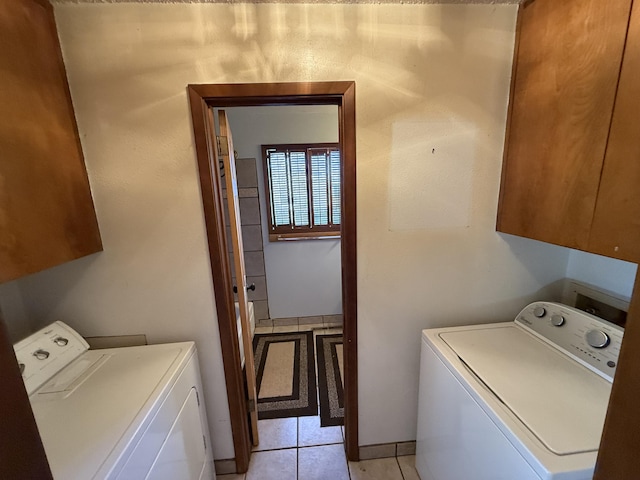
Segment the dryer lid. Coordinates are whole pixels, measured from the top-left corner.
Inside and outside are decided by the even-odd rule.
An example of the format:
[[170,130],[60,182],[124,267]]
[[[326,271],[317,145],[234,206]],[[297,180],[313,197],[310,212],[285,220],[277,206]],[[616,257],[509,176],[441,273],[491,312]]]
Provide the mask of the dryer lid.
[[53,474],[55,479],[81,479],[106,478],[103,473],[113,467],[132,442],[136,442],[167,395],[194,351],[193,342],[139,346],[87,351],[42,387],[30,396],[31,405]]
[[610,383],[559,351],[514,324],[506,324],[505,327],[467,330],[442,333],[441,337],[467,366],[552,453],[563,455],[593,451],[598,449],[611,389]]

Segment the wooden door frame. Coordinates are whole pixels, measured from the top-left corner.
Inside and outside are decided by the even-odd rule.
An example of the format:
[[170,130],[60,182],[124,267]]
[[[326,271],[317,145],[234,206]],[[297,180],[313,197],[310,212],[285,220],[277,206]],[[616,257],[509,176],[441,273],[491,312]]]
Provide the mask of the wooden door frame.
[[637,407],[640,394],[640,356],[636,353],[640,347],[640,267],[637,272],[623,339],[605,421],[593,479],[598,480],[618,479],[623,480],[637,478],[640,461],[638,457],[640,445],[640,412]]
[[344,351],[345,443],[348,460],[359,461],[358,433],[357,326],[356,187],[355,104],[355,83],[351,81],[331,82],[228,84],[211,84],[189,85],[188,89],[204,212],[225,375],[235,454],[236,468],[239,473],[247,472],[251,450],[251,445],[243,380],[240,359],[230,265],[227,253],[227,241],[221,187],[217,167],[212,165],[211,142],[206,132],[205,117],[208,108],[215,107],[294,105],[334,105],[338,106],[339,136],[343,156],[342,177],[342,218],[341,241],[342,293],[344,324]]

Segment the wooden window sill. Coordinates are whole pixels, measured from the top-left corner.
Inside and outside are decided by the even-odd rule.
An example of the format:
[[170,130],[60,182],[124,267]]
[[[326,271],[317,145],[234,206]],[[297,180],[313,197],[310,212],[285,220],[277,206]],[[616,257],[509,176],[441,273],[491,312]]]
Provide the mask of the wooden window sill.
[[269,234],[269,242],[286,241],[311,240],[319,240],[326,239],[339,240],[341,236],[339,232],[306,232],[304,233],[299,232],[295,233],[273,233]]

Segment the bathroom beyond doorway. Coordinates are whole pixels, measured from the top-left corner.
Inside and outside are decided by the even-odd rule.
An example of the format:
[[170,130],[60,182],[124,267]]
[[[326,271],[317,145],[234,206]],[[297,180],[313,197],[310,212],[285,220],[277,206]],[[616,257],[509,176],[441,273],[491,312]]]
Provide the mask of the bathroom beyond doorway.
[[[217,475],[218,480],[372,480],[380,479],[391,480],[420,480],[415,468],[415,455],[403,455],[399,450],[397,457],[375,459],[356,462],[347,461],[344,446],[344,429],[340,426],[320,427],[320,416],[299,417],[258,420],[261,441],[259,447],[254,448],[248,472],[244,474]],[[330,317],[327,321],[317,325],[307,324],[256,328],[256,333],[261,334],[313,331],[315,336],[340,332]]]
[[189,85],[189,93],[208,241],[217,311],[235,451],[237,471],[245,472],[249,466],[250,450],[249,429],[246,416],[247,408],[242,379],[230,267],[226,253],[226,239],[221,190],[217,172],[211,162],[213,141],[207,137],[205,122],[209,109],[215,107],[278,105],[338,105],[340,145],[343,157],[341,195],[342,199],[342,215],[341,242],[345,359],[345,439],[347,455],[350,460],[358,461],[357,390],[357,271],[356,236],[355,100],[355,83],[348,81],[301,83]]

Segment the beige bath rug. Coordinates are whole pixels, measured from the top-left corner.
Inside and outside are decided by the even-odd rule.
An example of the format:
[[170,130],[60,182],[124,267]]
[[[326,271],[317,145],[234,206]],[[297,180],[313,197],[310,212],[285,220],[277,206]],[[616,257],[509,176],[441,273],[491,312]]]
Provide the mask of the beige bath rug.
[[313,332],[292,332],[290,333],[258,334],[254,335],[254,348],[256,371],[256,381],[258,393],[258,419],[267,419],[317,415],[318,411],[314,355]]

